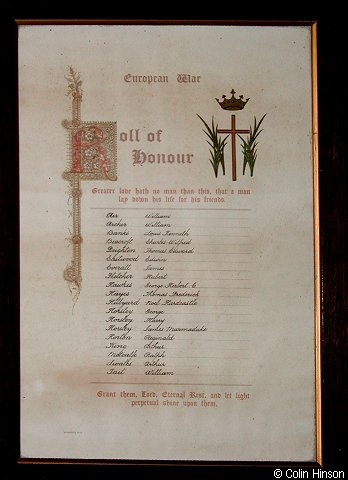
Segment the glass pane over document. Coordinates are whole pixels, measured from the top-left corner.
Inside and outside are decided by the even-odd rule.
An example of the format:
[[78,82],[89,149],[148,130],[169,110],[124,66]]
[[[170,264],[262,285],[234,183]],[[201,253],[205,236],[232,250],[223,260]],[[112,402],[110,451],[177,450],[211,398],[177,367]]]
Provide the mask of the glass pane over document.
[[310,27],[95,25],[23,25],[19,32],[20,178],[21,240],[21,456],[27,458],[131,459],[157,460],[304,461],[316,459],[315,382],[313,192],[311,37]]

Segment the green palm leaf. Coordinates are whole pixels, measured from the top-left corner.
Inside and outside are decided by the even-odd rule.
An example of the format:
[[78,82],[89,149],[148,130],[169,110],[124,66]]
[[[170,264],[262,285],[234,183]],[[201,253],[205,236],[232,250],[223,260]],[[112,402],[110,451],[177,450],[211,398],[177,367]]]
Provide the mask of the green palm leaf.
[[212,117],[211,128],[201,116],[197,114],[197,115],[204,124],[207,129],[202,131],[208,136],[209,140],[207,142],[211,148],[209,150],[211,158],[209,160],[213,168],[215,176],[218,177],[219,166],[221,165],[222,169],[223,175],[225,175],[224,149],[225,148],[228,136],[224,138],[220,137],[218,133],[218,125],[214,123],[214,117]]
[[250,127],[250,133],[246,139],[238,135],[242,142],[241,145],[243,152],[244,157],[243,166],[243,176],[245,173],[246,167],[248,164],[250,171],[250,175],[253,176],[254,167],[257,157],[257,148],[258,142],[255,141],[263,130],[259,129],[266,115],[265,113],[257,124],[256,116],[254,119],[254,125]]

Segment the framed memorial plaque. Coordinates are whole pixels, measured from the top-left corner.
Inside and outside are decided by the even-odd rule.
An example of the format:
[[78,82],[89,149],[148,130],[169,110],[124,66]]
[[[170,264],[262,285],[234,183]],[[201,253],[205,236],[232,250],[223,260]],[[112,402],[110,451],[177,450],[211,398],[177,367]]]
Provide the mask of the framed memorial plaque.
[[224,462],[321,462],[319,246],[316,23],[281,24],[126,22],[38,22],[18,21],[21,303],[21,461]]

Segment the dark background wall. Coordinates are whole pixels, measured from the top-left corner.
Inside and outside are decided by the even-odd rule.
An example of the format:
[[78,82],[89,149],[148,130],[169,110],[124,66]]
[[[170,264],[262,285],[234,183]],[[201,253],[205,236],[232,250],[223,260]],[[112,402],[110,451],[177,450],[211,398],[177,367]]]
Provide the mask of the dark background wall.
[[[347,57],[346,41],[347,19],[339,8],[332,2],[321,8],[315,7],[305,9],[304,5],[282,5],[283,11],[261,5],[253,6],[249,2],[236,6],[212,5],[203,13],[199,5],[192,14],[170,3],[168,12],[150,4],[138,6],[129,4],[127,12],[120,4],[78,4],[72,1],[68,3],[29,2],[24,8],[6,0],[0,5],[0,47],[1,51],[0,126],[1,143],[0,154],[0,416],[0,477],[5,479],[22,478],[32,474],[35,479],[67,478],[114,478],[121,475],[137,474],[154,475],[188,473],[195,476],[204,468],[204,473],[235,478],[273,478],[272,467],[200,467],[196,468],[176,467],[169,472],[167,467],[122,466],[16,465],[19,454],[19,304],[18,205],[17,112],[17,84],[16,31],[15,18],[176,18],[250,20],[318,20],[320,185],[322,294],[323,420],[324,469],[345,469],[347,478],[347,409],[348,401],[347,378],[347,329],[347,241],[347,163],[346,150],[348,126],[346,109],[347,83],[346,61]],[[301,99],[294,99],[294,108],[301,108]]]

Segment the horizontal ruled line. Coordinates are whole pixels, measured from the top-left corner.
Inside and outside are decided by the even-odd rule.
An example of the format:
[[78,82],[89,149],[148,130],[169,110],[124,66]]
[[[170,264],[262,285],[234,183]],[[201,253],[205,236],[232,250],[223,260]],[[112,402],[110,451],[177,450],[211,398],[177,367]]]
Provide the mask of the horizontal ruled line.
[[[196,234],[192,232],[190,234],[191,237],[216,237],[223,238],[227,237],[232,238],[232,237],[239,238],[250,238],[250,236],[248,235],[225,234]],[[90,232],[89,236],[101,236],[105,237],[106,236],[105,233],[96,233]],[[237,228],[242,228],[240,227],[234,227]]]
[[[167,335],[170,334],[176,335],[179,333],[184,333],[180,331],[170,330],[159,331],[161,332],[149,330],[143,330],[136,328],[131,328],[128,335],[132,335],[135,333],[145,334],[148,335],[160,333]],[[202,333],[206,335],[210,335],[212,333],[251,333],[251,331],[249,330],[210,330],[201,332],[191,331],[183,332],[188,334],[193,333]],[[198,338],[197,341],[204,340],[202,341],[208,340],[221,342],[219,338],[207,338],[209,339]],[[175,338],[175,340],[192,340],[192,338]],[[118,330],[117,333],[122,333],[124,330]],[[103,324],[103,319],[99,321]],[[186,328],[184,327],[174,327],[177,328]],[[204,322],[204,325],[208,323],[208,322]],[[214,324],[214,322],[210,322],[210,323]],[[230,339],[224,339],[225,341]],[[105,329],[105,331],[110,331],[108,330]],[[136,339],[133,337],[134,341]],[[112,332],[114,330],[110,330]],[[227,323],[229,322],[224,322]],[[168,340],[171,341],[173,340]]]
[[[239,269],[208,269],[210,270],[202,269],[190,269],[191,272],[210,271],[209,272],[213,271],[220,272],[226,271],[227,272],[234,272],[247,273],[251,273],[251,270]],[[174,269],[172,268],[170,272],[166,272],[168,273],[174,272],[186,272],[189,270],[185,269]],[[226,279],[226,278],[222,280],[250,280],[248,279],[234,278]]]
[[[232,243],[229,241],[225,243],[217,243],[209,242],[209,244],[208,245],[213,247],[218,246],[223,246],[240,247],[249,247],[252,245],[245,243]],[[221,236],[223,236],[222,234]],[[151,244],[150,245],[151,247]]]
[[[206,229],[208,225],[194,225],[190,224],[189,227],[187,224],[183,225],[177,224],[170,218],[171,224],[168,226],[162,226],[158,227],[154,226],[139,225],[131,224],[127,219],[127,224],[123,227],[118,228],[134,228],[149,229],[153,228],[156,232],[162,233],[162,229],[166,228],[167,230],[171,228],[186,228],[184,229],[190,228],[190,235],[195,235],[191,230],[201,228]],[[249,229],[249,226],[241,226],[237,225],[231,226],[211,225],[212,228],[219,229]],[[97,228],[109,228],[107,229],[118,227],[116,226],[103,224],[99,225],[97,224],[92,225]],[[155,220],[157,219],[152,219]]]
[[[241,377],[246,375],[245,371],[244,374],[227,374],[223,375],[207,374],[208,375],[200,374],[193,374],[189,373],[187,374],[179,373],[175,373],[175,375],[180,376],[193,376],[197,377],[197,376],[201,377],[206,376],[214,376],[221,377],[219,376],[230,377]],[[108,365],[103,364],[95,365],[95,370],[92,370],[94,374],[105,367],[111,367]],[[133,362],[132,366],[135,369],[142,370],[145,366],[142,364],[134,364]],[[175,370],[178,365],[165,364],[167,369]],[[235,368],[242,368],[245,370],[248,368],[248,365],[239,363],[239,366],[235,365]],[[136,373],[131,376],[141,376],[143,373]],[[197,366],[193,363],[191,366],[194,368]],[[233,363],[237,364],[236,359],[231,359],[235,361]],[[149,368],[148,366],[144,368]]]
[[[230,216],[227,216],[218,220],[214,217],[203,217],[197,216],[193,218],[185,216],[177,216],[169,215],[164,218],[159,217],[147,218],[146,216],[138,217],[130,216],[125,214],[121,214],[114,217],[96,217],[96,221],[103,221],[103,223],[93,223],[90,228],[137,228],[154,229],[153,231],[161,232],[165,229],[175,228],[194,229],[206,229],[208,224],[211,229],[246,228],[254,228],[251,222],[252,218],[238,218]],[[164,222],[167,221],[169,225],[147,225],[145,223],[158,222],[160,221]],[[125,225],[107,225],[107,222],[117,221],[118,220],[127,224]],[[237,221],[241,223],[241,225],[236,224],[228,225],[229,221]],[[205,224],[194,224],[195,220],[205,221]],[[139,220],[139,223],[130,223],[135,220]],[[186,224],[177,223],[185,220]]]
[[183,208],[175,207],[167,207],[169,208],[161,207],[151,207],[145,206],[143,207],[89,207],[93,210],[144,210],[142,211],[151,210],[165,210],[169,211],[173,210],[178,211],[176,210],[182,211],[180,210],[193,211],[199,210],[206,211],[251,211],[251,208],[211,208],[191,207],[193,208],[187,207],[181,207]]
[[[198,297],[201,299],[208,298],[252,298],[252,296],[244,295],[206,295]],[[196,290],[204,289],[208,289],[212,288],[217,289],[230,289],[227,287],[209,287],[211,286],[205,287],[198,286],[197,285]],[[92,288],[107,288],[103,285],[93,285]],[[107,287],[110,288],[119,288],[117,287]],[[155,288],[153,287],[145,287],[148,288]],[[174,289],[176,287],[170,287]],[[124,287],[118,287],[121,288],[126,288]],[[241,289],[246,289],[244,288],[238,288]],[[169,305],[163,305],[166,306],[171,306]],[[250,291],[250,288],[246,288],[249,289]],[[192,287],[187,287],[190,288]]]
[[[250,290],[253,288],[249,287],[234,287],[228,286],[230,287],[212,286],[203,286],[199,285],[195,288],[200,289],[209,289],[234,290]],[[206,298],[206,296],[202,297],[199,298]],[[250,297],[244,297],[247,298],[252,298]]]
[[[239,272],[248,273],[252,272],[250,270],[238,269],[209,269],[209,271],[215,271],[220,272],[224,271],[233,272]],[[206,271],[208,270],[202,269],[192,269],[191,271]],[[183,269],[176,270],[178,269],[172,269],[172,271],[188,271],[186,270],[181,270]],[[236,278],[232,278],[233,281]],[[236,279],[238,279],[237,277]]]
[[[203,252],[197,251],[196,254],[203,255],[213,255],[211,256],[218,255],[249,255],[252,253],[250,252],[214,252],[216,251],[208,252]],[[107,253],[109,253],[108,251]],[[143,253],[145,253],[144,251]]]
[[202,299],[205,298],[245,298],[249,299],[253,297],[250,296],[236,295],[204,295],[204,297],[198,297]]
[[[175,355],[170,355],[166,356],[166,359],[196,359],[212,359],[231,360],[229,359],[236,360],[250,360],[253,358],[251,357],[231,357],[211,356],[198,356],[200,355],[195,356],[191,356],[179,355],[181,356]],[[103,356],[101,355],[93,355],[94,358],[98,358],[98,359]],[[239,350],[247,351],[249,349],[231,349],[236,351]],[[142,364],[138,364],[137,367],[144,367],[144,365]]]
[[[231,290],[252,290],[252,288],[250,287],[236,287],[230,286],[226,287],[218,286],[211,286],[213,285],[207,286],[197,285],[196,289],[212,289]],[[221,280],[226,280],[224,279],[218,279]],[[202,298],[206,298],[204,297],[199,297]],[[192,287],[187,287],[190,288]],[[243,280],[242,278],[241,280]],[[172,288],[174,288],[173,286]]]
[[[198,251],[193,253],[200,255],[212,255],[210,256],[219,255],[249,255],[252,253],[250,252],[217,252],[213,251],[209,252],[202,252]],[[124,253],[122,252],[118,252],[110,250],[106,250],[102,252],[106,254],[119,253]],[[154,252],[154,254],[160,255],[164,255],[167,254],[167,252]],[[146,252],[140,251],[142,252],[137,252],[144,255],[151,254],[152,254],[152,252]],[[168,254],[170,254],[170,252],[169,251]],[[202,260],[197,260],[200,261]]]
[[[201,285],[197,285],[196,289],[213,288],[213,289],[226,290],[252,290],[252,288],[250,287],[231,287],[233,286],[226,287],[222,287],[219,285],[211,285],[205,286],[205,287]],[[147,279],[135,278],[132,280],[150,280],[152,279]],[[216,280],[220,280],[221,282],[221,278]],[[207,272],[210,270],[206,270]],[[94,285],[91,286],[94,287]],[[170,287],[173,288],[175,287]]]
[[[245,328],[253,323],[249,322],[232,322],[231,320],[227,321],[220,321],[217,319],[212,320],[202,320],[201,324],[197,325],[198,321],[196,320],[192,320],[192,326],[196,326],[198,327],[210,325],[217,326],[217,322],[219,326],[225,325],[229,325],[235,327],[240,327]],[[199,332],[201,331],[188,331],[183,333],[202,333],[200,334],[220,333],[225,332],[236,333],[251,333],[254,331],[249,329],[241,331],[231,330],[219,331],[211,330],[208,327],[207,331]],[[93,325],[97,324],[95,323],[104,324],[106,326],[116,324],[120,322],[107,322],[103,319],[98,320],[94,320]],[[131,332],[156,333],[151,331],[136,329],[131,327]],[[168,334],[172,333],[175,334],[183,332],[178,331],[164,330],[159,333]],[[176,325],[175,328],[183,328],[189,325],[185,323],[182,325]],[[105,333],[109,330],[105,329]]]
[[[234,338],[206,338],[200,337],[195,339],[196,342],[250,342],[250,339]],[[166,342],[192,342],[192,337],[184,338],[176,338],[175,336],[175,340],[163,340]],[[171,335],[169,334],[175,335],[179,334],[183,332],[168,331],[166,332],[159,332],[166,335]],[[166,346],[166,348],[171,349],[177,349],[181,347],[172,346],[170,343],[171,346]],[[136,338],[134,343],[139,342],[143,342],[143,338]],[[148,335],[153,334],[157,332],[146,332],[139,330],[137,332],[147,333]],[[184,332],[185,333],[195,333],[193,334],[202,333],[208,333],[206,332]],[[104,341],[105,339],[100,338],[99,340]],[[245,333],[250,333],[249,331]],[[140,346],[136,348],[141,348]],[[235,332],[230,332],[233,333]]]
[[[249,261],[233,261],[215,260],[188,260],[184,259],[180,260],[181,259],[172,260],[168,260],[166,259],[164,263],[220,263],[222,262],[228,264],[234,264],[243,263],[247,264],[252,263]],[[103,260],[91,259],[88,261],[95,263],[108,262],[107,260]],[[151,263],[151,261],[150,261],[146,263]],[[231,271],[229,269],[225,271]]]
[[97,384],[104,385],[102,384],[123,385],[163,385],[186,386],[208,386],[206,387],[213,386],[224,386],[228,387],[229,386],[233,387],[242,386],[248,386],[250,387],[254,385],[250,384],[225,384],[217,383],[211,384],[213,383],[206,384],[208,383],[179,383],[157,382],[125,382],[127,383],[121,382],[90,382],[90,384]]
[[[185,315],[200,315],[231,316],[249,316],[253,314],[249,313],[220,313],[215,311],[213,312],[185,312]],[[106,314],[108,312],[102,311],[100,312],[89,312],[89,314],[93,314],[100,315]],[[141,312],[132,312],[132,315],[141,315],[145,316],[143,311]],[[178,315],[178,312],[166,312],[165,315]],[[213,305],[215,307],[218,305]]]
[[[141,220],[146,222],[157,221],[165,222],[172,221],[177,219],[180,220],[184,219],[188,221],[200,221],[202,220],[217,221],[221,220],[226,221],[232,220],[245,221],[250,221],[252,217],[241,217],[227,216],[218,217],[214,214],[213,218],[211,215],[207,216],[200,215],[199,217],[195,216],[189,216],[187,215],[183,216],[177,215],[179,216],[173,215],[169,212],[171,214],[164,216],[157,217],[137,216],[134,215],[127,217],[131,220]],[[120,220],[129,221],[123,217],[119,217]],[[112,219],[107,218],[107,221],[115,220],[115,218],[110,218]],[[95,209],[92,206],[91,209]],[[145,211],[147,209],[141,209]],[[101,217],[104,219],[107,217]],[[182,208],[178,210],[183,210]],[[212,210],[211,208],[207,210]],[[100,225],[105,225],[104,223]],[[193,225],[194,227],[197,225]]]
[[[251,217],[235,217],[230,215],[228,216],[218,218],[214,215],[205,217],[201,216],[179,216],[173,215],[169,213],[168,215],[150,216],[126,216],[126,215],[116,217],[120,220],[129,222],[137,220],[141,221],[141,225],[135,224],[133,226],[147,226],[143,223],[160,222],[160,225],[149,225],[148,227],[160,228],[164,228],[169,226],[164,222],[170,222],[170,226],[178,226],[187,227],[187,225],[181,225],[174,222],[176,220],[180,221],[184,220],[192,222],[206,220],[212,221],[223,220],[224,222],[229,221],[236,221],[247,222],[251,220]],[[101,217],[99,214],[98,218],[99,218],[98,222],[106,221],[107,222],[111,222],[117,219],[114,217]],[[207,225],[194,224],[192,226],[194,228],[203,228]],[[106,223],[99,223],[95,226],[107,226]],[[221,228],[230,228],[227,226],[218,226]],[[127,223],[128,227],[133,225]],[[189,227],[191,228],[191,222]]]
[[[250,348],[229,348],[228,350],[229,352],[233,351],[244,352],[250,352]],[[103,347],[100,347],[96,346],[95,349],[98,350],[103,350],[104,354],[107,353]],[[179,346],[178,348],[173,347],[168,349],[173,351],[176,350],[180,350]],[[93,355],[91,356],[95,358],[99,358],[104,355],[97,355]],[[179,358],[173,355],[167,355],[169,356],[165,358]],[[94,338],[91,340],[96,340],[103,341],[103,339],[98,339]]]
[[191,233],[191,236],[194,237],[218,237],[222,238],[227,237],[244,238],[248,238],[251,236],[247,235],[238,235],[230,234],[232,235],[226,234],[197,234]]
[[[231,271],[233,270],[210,269],[189,269],[191,270],[183,269],[176,269],[171,271],[180,272],[216,272]],[[241,281],[252,280],[249,278],[244,278],[236,277],[232,278],[228,277],[221,277],[217,278],[211,278],[207,279],[203,278],[201,281],[211,280],[222,281]],[[104,280],[123,280],[123,278],[117,279],[118,278],[113,279],[112,277],[108,277],[104,276],[105,277],[95,277],[93,278],[101,281]],[[142,277],[134,277],[129,281],[138,280],[136,281],[151,280],[163,280],[161,279],[154,279]],[[177,278],[177,274],[173,276],[168,276],[165,280],[169,280],[173,278]],[[170,271],[165,273],[171,273]]]
[[[245,373],[235,374],[230,373],[228,374],[223,374],[211,373],[207,374],[197,373],[177,373],[174,375],[184,377],[243,377],[243,375],[247,375]],[[128,376],[134,377],[138,377],[144,375],[141,373],[127,373]],[[103,368],[106,365],[102,365]],[[152,375],[155,376],[157,375]]]
[[238,263],[245,263],[247,264],[251,262],[247,261],[234,261],[214,260],[188,260],[184,259],[180,260],[179,259],[175,260],[166,260],[165,264],[166,263],[211,263],[222,263],[220,262],[233,264]]

